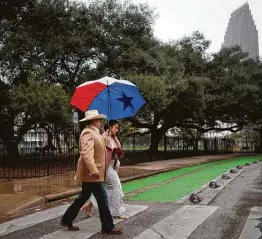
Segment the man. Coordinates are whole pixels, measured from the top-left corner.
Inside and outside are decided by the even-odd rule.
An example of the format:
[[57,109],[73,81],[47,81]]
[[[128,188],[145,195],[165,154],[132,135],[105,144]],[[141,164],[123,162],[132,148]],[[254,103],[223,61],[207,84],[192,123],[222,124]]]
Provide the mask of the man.
[[123,232],[114,226],[112,217],[108,206],[107,195],[104,187],[105,173],[105,168],[106,150],[103,138],[99,133],[99,129],[101,125],[101,119],[107,118],[105,115],[99,114],[97,110],[90,110],[85,113],[85,118],[78,122],[85,122],[87,126],[81,134],[79,143],[80,155],[77,167],[76,180],[78,183],[82,183],[82,192],[80,195],[66,211],[61,220],[61,226],[65,227],[69,230],[74,231],[79,231],[78,227],[73,226],[73,221],[77,216],[80,210],[92,193],[93,193],[97,201],[100,219],[102,226],[102,232],[110,234],[119,234]]

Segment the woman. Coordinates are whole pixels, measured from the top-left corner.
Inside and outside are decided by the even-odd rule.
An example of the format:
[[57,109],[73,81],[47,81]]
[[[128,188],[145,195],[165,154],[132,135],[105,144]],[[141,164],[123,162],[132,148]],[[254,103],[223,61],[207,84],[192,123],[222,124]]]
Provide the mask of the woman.
[[[119,122],[112,119],[109,123],[109,129],[107,124],[105,127],[105,131],[102,136],[105,140],[107,152],[106,162],[107,174],[105,184],[105,188],[107,193],[108,199],[109,208],[113,217],[116,217],[122,219],[126,219],[129,217],[124,214],[126,210],[125,203],[124,205],[123,199],[124,195],[122,189],[121,183],[118,174],[118,169],[120,165],[119,158],[123,156],[121,149],[121,145],[116,135],[119,130]],[[94,205],[97,209],[97,204],[93,195],[87,204],[83,206],[82,210],[84,210],[89,218],[91,215],[91,210]]]

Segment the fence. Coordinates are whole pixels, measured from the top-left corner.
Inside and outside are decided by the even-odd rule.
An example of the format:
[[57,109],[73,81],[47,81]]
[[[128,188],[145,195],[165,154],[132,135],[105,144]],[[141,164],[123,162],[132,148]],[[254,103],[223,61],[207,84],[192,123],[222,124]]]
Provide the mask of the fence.
[[[234,141],[231,139],[206,138],[195,140],[189,137],[173,136],[166,136],[159,142],[158,150],[165,152],[188,152],[192,151],[203,152],[209,153],[207,152],[233,152],[234,145]],[[137,135],[128,138],[123,141],[123,149],[127,151],[133,150],[136,151],[142,151],[147,150],[151,142],[150,135],[141,136]]]
[[[78,146],[74,147],[74,139],[72,137],[65,139],[61,134],[57,139],[53,138],[52,141],[52,145],[38,144],[43,141],[40,139],[41,133],[36,137],[38,142],[39,143],[29,144],[21,144],[19,148],[20,156],[19,158],[8,157],[4,148],[0,148],[0,179],[13,179],[37,177],[46,176],[70,172],[75,170],[78,157]],[[125,156],[122,160],[122,165],[128,165],[142,162],[198,155],[224,153],[232,153],[234,149],[234,142],[230,139],[204,139],[196,140],[186,137],[164,137],[159,144],[159,152],[152,152],[148,151],[150,144],[150,135],[143,136],[135,135],[125,138],[122,142],[125,153]]]

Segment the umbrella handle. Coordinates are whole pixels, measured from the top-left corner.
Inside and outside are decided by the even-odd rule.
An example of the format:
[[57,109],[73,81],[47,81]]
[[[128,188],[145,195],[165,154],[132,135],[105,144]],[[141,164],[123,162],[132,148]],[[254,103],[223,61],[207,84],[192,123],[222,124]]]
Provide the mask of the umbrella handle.
[[110,93],[108,81],[107,79],[107,85],[108,99],[108,127],[109,127],[110,113],[111,109],[110,111],[110,102],[111,104],[110,99]]

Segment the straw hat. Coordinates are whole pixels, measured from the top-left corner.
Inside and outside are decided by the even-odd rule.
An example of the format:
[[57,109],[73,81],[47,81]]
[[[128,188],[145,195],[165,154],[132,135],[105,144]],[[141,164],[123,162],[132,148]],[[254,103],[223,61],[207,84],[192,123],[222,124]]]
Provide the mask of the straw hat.
[[85,118],[82,119],[78,122],[88,121],[96,119],[103,119],[107,118],[107,116],[103,114],[98,114],[100,113],[96,110],[88,110],[90,111],[86,111],[85,114]]

